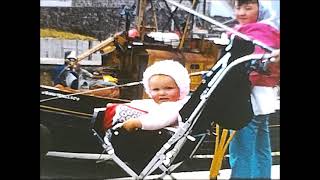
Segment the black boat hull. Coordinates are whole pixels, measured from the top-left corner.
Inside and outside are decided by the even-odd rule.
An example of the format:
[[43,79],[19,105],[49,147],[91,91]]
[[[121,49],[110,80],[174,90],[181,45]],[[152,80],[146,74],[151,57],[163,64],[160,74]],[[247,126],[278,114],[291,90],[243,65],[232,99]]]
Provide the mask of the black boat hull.
[[[51,151],[74,152],[97,153],[101,153],[103,149],[92,134],[92,132],[89,128],[92,115],[94,108],[101,107],[105,107],[107,103],[113,102],[124,103],[119,99],[108,98],[82,94],[80,95],[69,95],[72,94],[52,87],[40,86],[40,124],[49,130],[48,134],[43,134],[40,136],[48,136],[46,144],[49,144],[49,148],[45,148]],[[52,98],[59,97],[61,98],[52,99]]]

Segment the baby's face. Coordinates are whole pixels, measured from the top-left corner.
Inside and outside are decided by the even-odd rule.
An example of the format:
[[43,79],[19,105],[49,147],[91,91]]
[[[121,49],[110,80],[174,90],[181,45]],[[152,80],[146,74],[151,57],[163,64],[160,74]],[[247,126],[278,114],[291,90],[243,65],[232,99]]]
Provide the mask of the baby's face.
[[171,101],[178,101],[180,96],[180,92],[179,88],[174,80],[170,76],[164,75],[154,75],[149,79],[149,83],[150,93],[152,98],[155,102],[161,104],[159,103]]

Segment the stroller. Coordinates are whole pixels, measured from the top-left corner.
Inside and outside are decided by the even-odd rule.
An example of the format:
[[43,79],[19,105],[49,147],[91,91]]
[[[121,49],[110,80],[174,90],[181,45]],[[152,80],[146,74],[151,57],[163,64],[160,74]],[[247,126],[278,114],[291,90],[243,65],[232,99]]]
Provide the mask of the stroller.
[[[211,168],[214,169],[209,177],[216,177],[221,166],[222,157],[233,134],[229,138],[225,144],[228,129],[237,130],[245,126],[253,115],[250,98],[250,82],[248,78],[248,72],[250,68],[263,68],[263,64],[256,63],[252,64],[253,61],[260,62],[259,60],[271,58],[266,54],[248,55],[254,52],[254,44],[250,41],[246,41],[242,39],[232,36],[229,44],[225,47],[220,59],[204,76],[202,82],[195,92],[193,92],[190,98],[180,111],[183,124],[176,129],[165,128],[160,130],[153,131],[139,130],[133,133],[129,133],[124,130],[111,128],[112,134],[110,139],[107,138],[103,139],[105,132],[102,127],[102,120],[105,115],[106,108],[95,108],[94,111],[90,129],[97,138],[105,151],[115,163],[134,179],[143,179],[155,172],[161,173],[160,177],[170,174],[184,162],[192,157],[200,146],[204,139],[213,128],[213,123],[217,125],[217,134],[215,146],[215,155],[220,154],[212,162]],[[220,134],[219,127],[224,129],[219,143]]]

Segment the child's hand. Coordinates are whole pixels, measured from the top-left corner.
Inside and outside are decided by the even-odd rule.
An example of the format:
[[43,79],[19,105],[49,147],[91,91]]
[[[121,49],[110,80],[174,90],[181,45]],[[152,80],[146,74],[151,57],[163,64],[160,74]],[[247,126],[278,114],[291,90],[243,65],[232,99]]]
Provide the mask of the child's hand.
[[271,62],[279,62],[280,60],[280,49],[275,49],[277,50],[272,51],[271,56],[273,57],[269,60],[271,60]]
[[130,119],[126,121],[125,121],[123,125],[122,124],[122,128],[126,129],[128,132],[131,132],[138,129],[142,127],[141,123],[139,119]]

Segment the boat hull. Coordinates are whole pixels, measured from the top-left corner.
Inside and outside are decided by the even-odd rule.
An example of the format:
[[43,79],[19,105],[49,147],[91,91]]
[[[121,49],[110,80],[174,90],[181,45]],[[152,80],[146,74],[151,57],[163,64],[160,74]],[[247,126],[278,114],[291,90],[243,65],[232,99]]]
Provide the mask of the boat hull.
[[101,153],[103,149],[98,142],[96,138],[92,135],[92,131],[89,129],[90,123],[94,108],[101,107],[105,107],[107,103],[115,102],[120,103],[125,102],[119,99],[108,98],[82,94],[80,95],[69,95],[72,93],[50,87],[40,86],[40,124],[49,129],[49,137],[48,141],[50,141],[49,150],[52,151],[75,152]]

